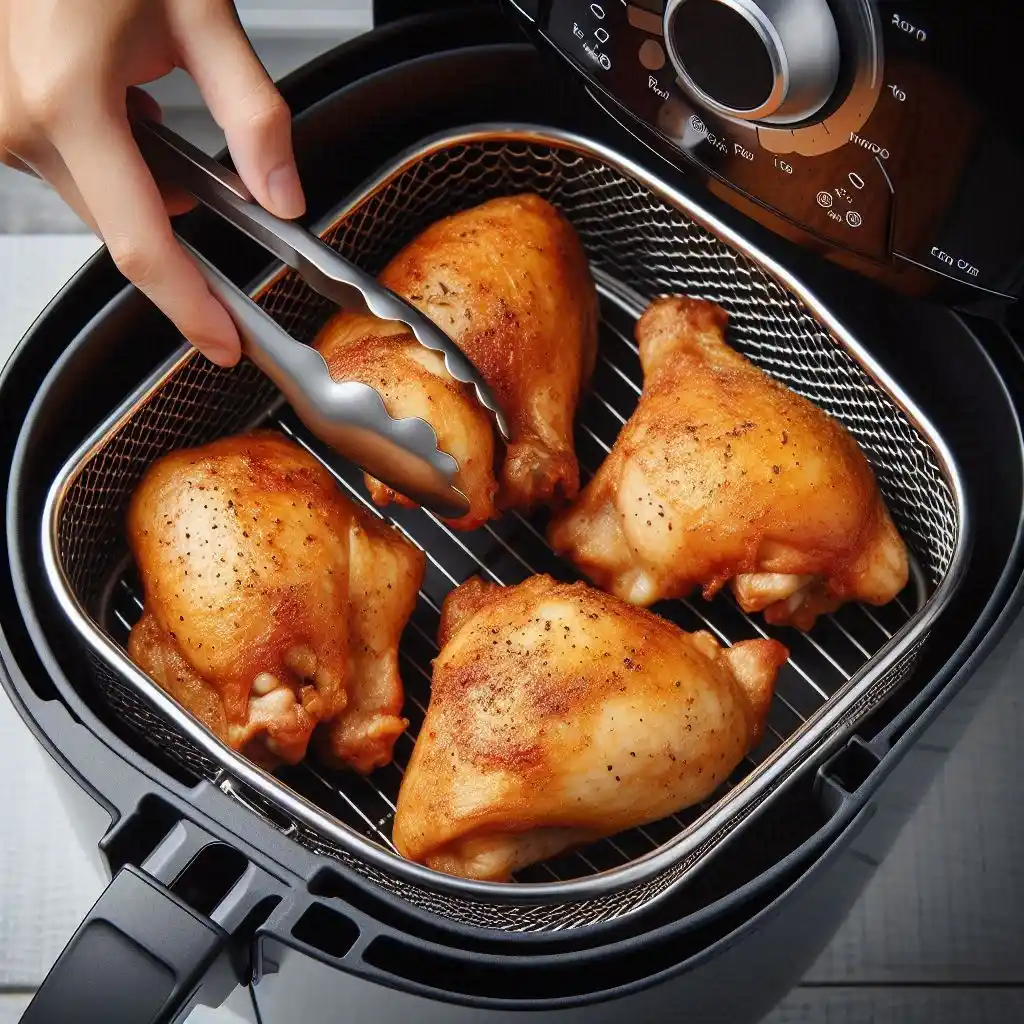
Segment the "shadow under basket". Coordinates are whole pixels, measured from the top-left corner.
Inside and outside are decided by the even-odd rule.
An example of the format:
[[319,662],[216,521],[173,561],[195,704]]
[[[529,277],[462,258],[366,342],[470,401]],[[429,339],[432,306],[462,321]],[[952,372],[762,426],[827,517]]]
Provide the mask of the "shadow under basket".
[[[270,775],[224,746],[131,663],[123,648],[140,610],[140,593],[128,558],[123,520],[131,493],[152,461],[175,448],[201,444],[258,424],[282,430],[322,461],[350,497],[369,506],[361,472],[308,435],[267,379],[247,362],[225,371],[186,349],[141,386],[73,456],[51,488],[43,531],[48,576],[56,595],[88,647],[94,681],[117,715],[138,734],[140,750],[151,744],[198,776],[210,779],[302,845],[346,866],[418,907],[471,926],[525,932],[567,929],[623,917],[650,904],[691,876],[727,838],[741,841],[739,827],[802,769],[820,762],[909,675],[934,619],[956,588],[968,550],[963,494],[956,468],[941,439],[877,364],[804,288],[725,226],[642,168],[590,140],[536,126],[484,125],[432,138],[409,151],[316,229],[334,247],[372,274],[433,220],[498,196],[534,191],[549,200],[571,220],[589,257],[601,296],[602,320],[598,368],[578,418],[577,449],[584,478],[594,473],[637,403],[643,380],[632,329],[647,302],[662,293],[708,298],[728,310],[728,341],[763,369],[843,422],[864,449],[914,561],[911,584],[897,600],[880,609],[849,605],[805,634],[771,628],[741,612],[730,596],[667,602],[655,609],[687,629],[706,628],[726,643],[769,634],[782,640],[793,653],[780,675],[765,738],[709,802],[524,871],[512,884],[480,883],[449,877],[401,859],[390,843],[391,822],[401,779],[427,704],[439,609],[447,592],[474,574],[509,585],[538,572],[576,578],[545,544],[545,518],[510,515],[470,534],[455,534],[429,513],[388,507],[382,514],[427,553],[427,571],[416,611],[403,636],[401,662],[410,727],[396,745],[394,763],[366,778],[308,762]],[[252,292],[283,328],[307,343],[333,309],[290,271],[278,268]]]

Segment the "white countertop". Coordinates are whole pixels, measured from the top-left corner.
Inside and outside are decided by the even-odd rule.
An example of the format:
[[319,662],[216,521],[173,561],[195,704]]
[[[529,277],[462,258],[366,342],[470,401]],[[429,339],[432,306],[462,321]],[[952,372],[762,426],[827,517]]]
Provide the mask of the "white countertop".
[[[1024,905],[1024,816],[1024,779],[1019,762],[1020,736],[1024,734],[1024,689],[1010,676],[993,693],[845,924],[806,979],[771,1018],[773,1024],[825,1020],[832,1022],[982,1021],[1001,1022],[1024,1017],[1024,966],[1019,959],[1020,907]],[[0,1024],[13,1024],[105,882],[90,858],[76,843],[38,747],[5,699],[0,696],[0,829]],[[98,243],[88,236],[0,236],[0,363],[4,360],[36,315]],[[227,1024],[232,1014],[199,1012],[191,1023]]]

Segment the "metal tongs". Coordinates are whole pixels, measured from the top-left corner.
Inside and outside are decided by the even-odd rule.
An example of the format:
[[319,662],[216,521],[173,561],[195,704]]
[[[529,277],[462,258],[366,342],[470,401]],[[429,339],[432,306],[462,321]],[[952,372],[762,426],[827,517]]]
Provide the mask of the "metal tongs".
[[[456,518],[468,512],[469,501],[453,483],[459,467],[455,458],[439,449],[435,430],[422,418],[393,419],[376,389],[360,382],[332,380],[325,358],[313,348],[296,340],[205,258],[178,235],[179,242],[195,261],[212,291],[225,306],[237,327],[244,354],[275,383],[304,424],[321,440],[390,487],[444,518]],[[502,437],[509,438],[506,420],[492,392],[472,363],[439,328],[409,303],[360,270],[299,224],[278,218],[258,204],[239,177],[163,125],[147,120],[134,120],[131,127],[149,168],[158,179],[182,188],[280,259],[314,290],[338,306],[405,324],[422,346],[441,353],[450,376],[473,387],[478,401],[491,412]]]

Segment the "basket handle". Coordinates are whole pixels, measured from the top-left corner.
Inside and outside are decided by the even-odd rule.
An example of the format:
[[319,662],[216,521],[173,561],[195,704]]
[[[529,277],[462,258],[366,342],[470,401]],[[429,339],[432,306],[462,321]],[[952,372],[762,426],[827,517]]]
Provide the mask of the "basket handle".
[[182,1019],[201,981],[228,942],[228,934],[211,920],[196,912],[163,885],[129,863],[117,873],[62,952],[22,1017],[22,1024],[69,1024],[93,1020],[111,1024],[171,1024]]

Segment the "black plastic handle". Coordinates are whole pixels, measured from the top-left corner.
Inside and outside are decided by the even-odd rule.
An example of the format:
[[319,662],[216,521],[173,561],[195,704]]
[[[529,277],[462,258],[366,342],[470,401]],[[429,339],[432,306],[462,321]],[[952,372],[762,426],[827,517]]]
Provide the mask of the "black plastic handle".
[[106,1024],[172,1024],[182,1019],[202,979],[227,943],[227,933],[212,921],[199,914],[161,884],[130,864],[119,870],[61,954],[23,1016],[21,1024],[78,1024],[85,1021],[102,1021]]

